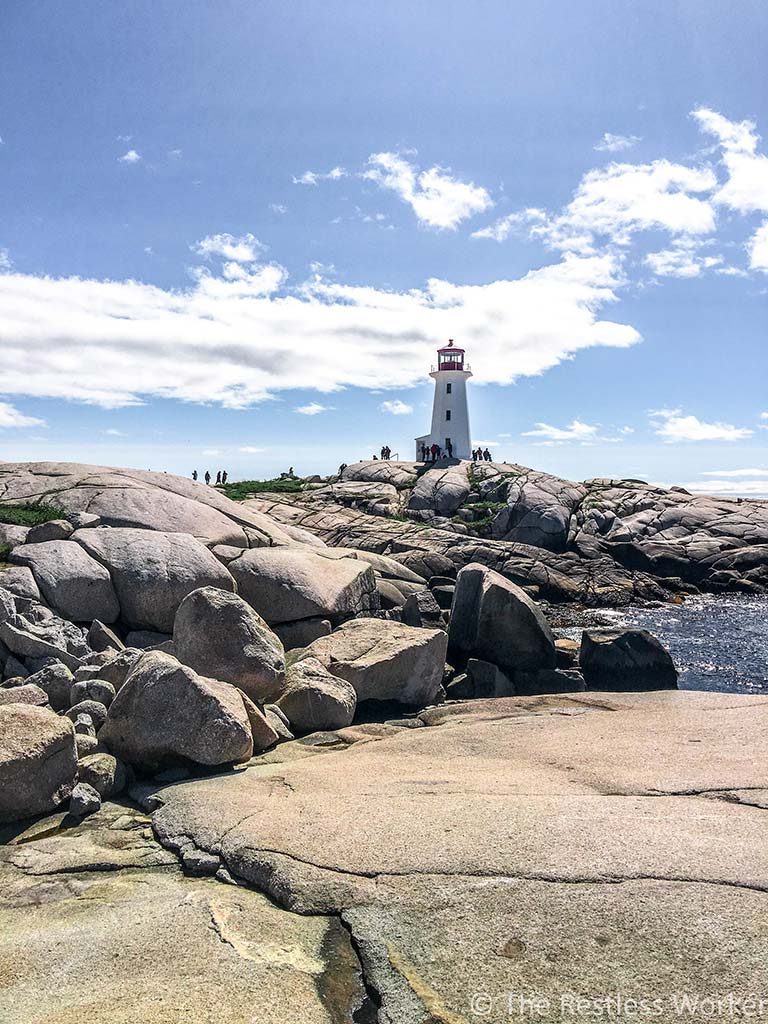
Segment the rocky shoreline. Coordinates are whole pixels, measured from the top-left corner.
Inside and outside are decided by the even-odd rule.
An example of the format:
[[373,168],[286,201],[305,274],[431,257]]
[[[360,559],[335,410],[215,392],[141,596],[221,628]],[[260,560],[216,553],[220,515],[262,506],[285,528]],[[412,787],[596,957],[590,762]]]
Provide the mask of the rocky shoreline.
[[[292,988],[300,1007],[290,1013],[268,999],[258,1020],[456,1021],[472,1019],[470,985],[526,980],[548,990],[547,957],[527,963],[531,921],[565,913],[566,888],[592,916],[606,883],[627,885],[607,927],[619,961],[639,954],[617,923],[645,901],[657,909],[646,966],[661,970],[664,923],[673,906],[704,949],[709,940],[691,916],[699,885],[749,890],[758,913],[768,877],[758,836],[768,791],[759,721],[768,711],[768,699],[677,692],[676,666],[650,633],[593,625],[601,607],[673,598],[702,589],[764,592],[768,576],[768,503],[719,502],[623,481],[572,485],[513,467],[368,463],[346,468],[342,481],[314,481],[299,493],[233,502],[217,490],[164,474],[65,464],[0,464],[0,822],[5,822],[0,920],[27,951],[74,927],[84,901],[113,908],[125,886],[126,918],[84,938],[95,959],[112,957],[122,928],[136,929],[134,952],[101,1020],[185,1020],[189,984],[140,963],[152,941],[137,922],[146,911],[139,875],[155,890],[159,907],[190,899],[250,977],[234,983],[226,963],[200,979],[200,917],[188,923],[169,909],[181,946],[200,989],[197,1020],[215,1019],[215,986],[234,986],[228,1019],[246,1021],[255,987]],[[45,983],[36,974],[30,986],[11,963],[4,1011],[10,1020],[44,1021]],[[143,1016],[127,990],[136,971],[147,991],[171,993]],[[500,505],[479,529],[503,535],[490,539],[467,532],[468,510],[490,500]],[[3,510],[50,509],[36,526],[2,525]],[[253,894],[218,896],[207,877],[265,891],[277,908]],[[471,966],[459,979],[449,976],[444,953],[458,940]],[[468,905],[493,922],[484,938],[457,923]],[[84,978],[70,990],[67,1014],[96,997]],[[532,917],[510,922],[510,886]],[[607,981],[597,949],[586,957],[593,979]],[[27,931],[23,908],[36,907],[40,931]],[[574,623],[585,627],[579,641],[557,633]],[[294,914],[313,915],[317,925],[292,923]],[[723,967],[722,978],[742,982],[738,971]],[[270,936],[285,933],[290,954]],[[495,1003],[491,1020],[509,1019]],[[756,952],[745,938],[745,965]]]

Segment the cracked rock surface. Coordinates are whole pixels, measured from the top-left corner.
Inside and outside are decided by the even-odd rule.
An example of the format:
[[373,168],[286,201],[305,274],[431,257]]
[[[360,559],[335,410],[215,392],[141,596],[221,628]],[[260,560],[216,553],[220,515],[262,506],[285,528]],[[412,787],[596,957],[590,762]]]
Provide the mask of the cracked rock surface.
[[768,846],[765,842],[768,699],[681,691],[612,695],[590,693],[499,699],[443,706],[422,712],[423,728],[380,728],[313,756],[291,757],[290,744],[242,772],[165,787],[154,793],[153,829],[163,843],[178,849],[189,843],[219,856],[230,872],[266,892],[283,907],[306,914],[339,914],[349,928],[380,1007],[378,1021],[400,1024],[473,1020],[469,999],[479,990],[495,999],[490,1021],[509,1021],[506,991],[622,991],[636,996],[646,991],[752,991],[765,983],[765,916],[768,911]]
[[182,874],[176,858],[153,839],[148,818],[127,807],[107,803],[100,812],[74,828],[62,828],[62,815],[46,819],[11,838],[10,845],[0,848],[0,1019],[5,1024],[72,1024],[85,1020],[106,1024],[289,1024],[340,1024],[349,1020],[365,999],[358,960],[351,947],[347,930],[337,917],[303,917],[280,910],[265,897],[249,889]]

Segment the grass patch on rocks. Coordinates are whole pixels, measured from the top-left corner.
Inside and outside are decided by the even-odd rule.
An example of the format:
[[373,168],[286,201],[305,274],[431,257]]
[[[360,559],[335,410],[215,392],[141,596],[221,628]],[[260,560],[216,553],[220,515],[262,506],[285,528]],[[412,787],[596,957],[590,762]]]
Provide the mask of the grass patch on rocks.
[[30,527],[54,520],[63,518],[65,512],[60,508],[49,504],[27,505],[6,505],[0,504],[0,524]]
[[297,493],[303,490],[305,482],[303,478],[289,477],[266,480],[248,480],[218,485],[216,489],[222,492],[232,500],[241,501],[255,494],[267,492],[274,493]]

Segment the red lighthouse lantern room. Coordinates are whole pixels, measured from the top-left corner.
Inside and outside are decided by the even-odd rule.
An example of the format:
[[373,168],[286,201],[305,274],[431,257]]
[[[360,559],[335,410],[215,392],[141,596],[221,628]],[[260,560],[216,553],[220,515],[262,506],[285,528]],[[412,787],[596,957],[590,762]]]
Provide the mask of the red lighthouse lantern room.
[[448,345],[438,350],[438,370],[455,370],[462,371],[465,369],[464,362],[465,350],[454,345],[453,339],[449,339]]

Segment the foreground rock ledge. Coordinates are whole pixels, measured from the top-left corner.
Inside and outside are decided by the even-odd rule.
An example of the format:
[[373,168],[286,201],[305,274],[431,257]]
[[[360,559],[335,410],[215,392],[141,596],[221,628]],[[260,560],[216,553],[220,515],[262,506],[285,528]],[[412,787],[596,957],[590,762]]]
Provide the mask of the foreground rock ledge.
[[592,693],[494,700],[442,706],[421,713],[425,728],[370,727],[346,750],[293,760],[290,743],[261,766],[232,775],[167,787],[153,797],[164,802],[152,820],[158,837],[171,846],[183,839],[221,856],[231,872],[262,888],[283,906],[305,913],[340,913],[352,929],[371,984],[382,997],[381,1022],[471,1021],[471,994],[485,991],[494,997],[493,1022],[521,1018],[507,1012],[505,992],[528,990],[556,999],[562,990],[605,995],[620,985],[626,996],[762,991],[768,906],[768,844],[764,843],[768,800],[768,698],[685,692],[612,695]]

